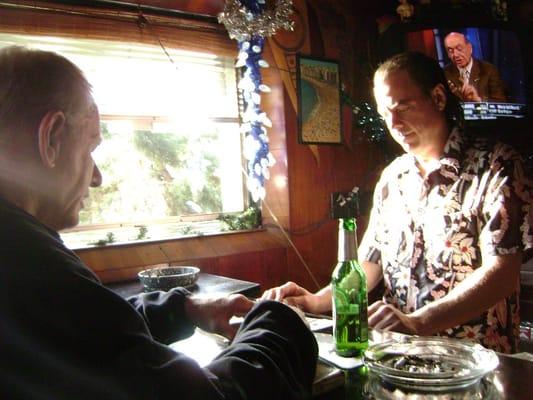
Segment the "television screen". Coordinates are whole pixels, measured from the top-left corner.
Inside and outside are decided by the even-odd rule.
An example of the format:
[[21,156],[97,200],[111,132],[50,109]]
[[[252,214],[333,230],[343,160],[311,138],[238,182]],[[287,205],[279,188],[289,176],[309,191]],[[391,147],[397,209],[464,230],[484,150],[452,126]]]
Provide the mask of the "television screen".
[[452,91],[459,99],[463,106],[465,121],[501,120],[522,119],[526,117],[527,106],[524,64],[519,39],[515,32],[501,29],[474,27],[467,27],[459,29],[444,29],[440,28],[405,31],[403,49],[411,51],[419,51],[438,60],[445,72],[448,83]]

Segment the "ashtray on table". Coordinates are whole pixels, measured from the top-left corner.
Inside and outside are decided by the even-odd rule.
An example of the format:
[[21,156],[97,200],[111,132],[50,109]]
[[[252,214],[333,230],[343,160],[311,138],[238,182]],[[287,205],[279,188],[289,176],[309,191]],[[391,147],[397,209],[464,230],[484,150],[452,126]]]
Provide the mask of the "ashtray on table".
[[404,388],[427,392],[442,392],[466,388],[476,384],[485,376],[496,368],[499,362],[496,353],[470,341],[437,337],[406,337],[400,341],[392,340],[370,346],[365,352],[365,363],[371,372],[387,383]]
[[200,269],[194,266],[166,266],[166,265],[147,269],[140,272],[138,274],[139,279],[145,291],[151,291],[160,290],[167,291],[175,287],[191,287],[196,283]]

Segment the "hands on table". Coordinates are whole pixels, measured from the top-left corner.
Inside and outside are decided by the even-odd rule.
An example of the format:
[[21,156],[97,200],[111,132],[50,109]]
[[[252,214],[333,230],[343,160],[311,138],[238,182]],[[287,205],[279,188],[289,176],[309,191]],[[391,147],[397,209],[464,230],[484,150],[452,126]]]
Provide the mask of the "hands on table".
[[368,309],[368,321],[369,327],[386,331],[392,331],[410,334],[417,334],[417,329],[415,320],[412,315],[403,313],[391,305],[380,300],[373,303]]
[[[239,327],[239,323],[232,323],[231,319],[235,320],[235,317],[244,317],[251,309],[256,302],[240,294],[234,294],[229,296],[213,297],[198,297],[192,296],[187,298],[185,305],[185,310],[188,317],[193,324],[206,331],[219,334],[231,340],[235,335]],[[287,301],[281,301],[293,309],[306,325],[309,325],[301,308]]]
[[331,312],[332,301],[331,296],[331,290],[329,286],[327,286],[314,293],[309,292],[309,291],[293,282],[290,281],[280,286],[270,289],[264,292],[261,299],[266,299],[280,301],[298,308],[305,312],[315,314],[326,314]]
[[[331,311],[331,292],[328,286],[314,294],[292,282],[288,282],[283,285],[266,290],[262,295],[262,299],[267,299],[281,301],[299,308],[305,312],[317,314],[323,314]],[[417,334],[417,318],[412,314],[404,314],[393,306],[380,300],[369,306],[368,311],[368,317],[369,327],[386,331],[393,331],[411,334]]]
[[230,319],[235,316],[241,317],[246,315],[255,303],[243,295],[237,294],[232,295],[219,297],[198,297],[192,296],[187,298],[185,305],[185,311],[189,319],[198,327],[208,332],[216,333],[231,339],[235,336],[239,325],[229,323]]

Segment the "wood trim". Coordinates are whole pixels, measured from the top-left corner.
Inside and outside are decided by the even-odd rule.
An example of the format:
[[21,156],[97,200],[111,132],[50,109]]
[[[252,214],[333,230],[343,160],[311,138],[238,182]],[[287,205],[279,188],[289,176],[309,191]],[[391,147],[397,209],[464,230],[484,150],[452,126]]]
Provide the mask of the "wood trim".
[[211,52],[226,56],[237,56],[237,44],[229,38],[223,26],[214,23],[184,19],[136,14],[125,12],[114,12],[104,11],[88,7],[72,6],[34,1],[21,1],[19,2],[0,2],[0,30],[10,33],[41,35],[54,35],[64,37],[73,37],[103,40],[118,40],[129,41],[159,46],[160,42],[166,47],[170,47],[193,51]]
[[[235,233],[217,236],[186,238],[156,243],[145,243],[125,248],[119,246],[115,247],[111,246],[76,250],[76,254],[106,283],[135,279],[137,272],[151,265],[166,263],[173,265],[179,265],[192,264],[201,266],[203,271],[214,273],[218,272],[215,267],[219,259],[234,259],[233,264],[245,268],[246,263],[242,262],[249,254],[269,254],[280,250],[286,255],[287,243],[279,236],[266,231],[255,232]],[[243,275],[234,278],[245,279]]]
[[[202,271],[257,282],[266,288],[282,284],[287,278],[287,242],[276,230],[270,231],[236,233],[211,237],[184,238],[155,243],[143,243],[125,247],[113,246],[75,250],[80,258],[106,283],[136,279],[137,272],[151,265],[163,263],[200,265]],[[55,35],[63,37],[80,37],[90,39],[131,41],[159,46],[159,40],[166,47],[172,47],[195,51],[211,52],[232,57],[237,56],[237,43],[228,37],[224,27],[220,24],[145,14],[149,27],[140,23],[139,14],[123,12],[111,13],[107,10],[41,1],[0,1],[0,30],[9,33],[41,35]],[[264,98],[263,109],[270,115],[274,125],[269,131],[272,150],[278,161],[272,172],[286,181],[284,186],[275,185],[276,179],[269,180],[267,188],[269,201],[283,226],[288,226],[288,210],[289,206],[283,97],[284,90],[279,71],[275,67],[270,48],[266,44],[264,56],[273,67],[265,70],[263,81],[272,88],[272,93]]]

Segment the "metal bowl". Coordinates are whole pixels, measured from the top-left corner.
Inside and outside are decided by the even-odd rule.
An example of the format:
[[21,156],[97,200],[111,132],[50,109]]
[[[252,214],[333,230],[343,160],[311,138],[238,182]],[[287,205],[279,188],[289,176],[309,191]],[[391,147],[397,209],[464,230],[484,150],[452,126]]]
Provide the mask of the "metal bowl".
[[159,290],[167,291],[175,287],[191,287],[196,283],[200,269],[194,266],[158,266],[158,267],[146,269],[137,274],[145,292]]

